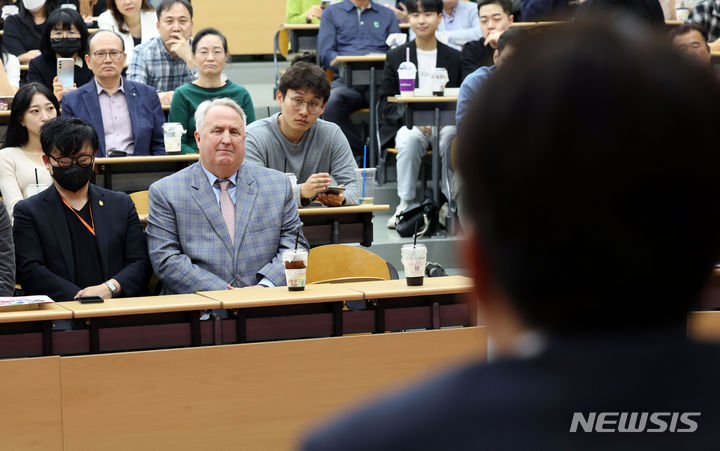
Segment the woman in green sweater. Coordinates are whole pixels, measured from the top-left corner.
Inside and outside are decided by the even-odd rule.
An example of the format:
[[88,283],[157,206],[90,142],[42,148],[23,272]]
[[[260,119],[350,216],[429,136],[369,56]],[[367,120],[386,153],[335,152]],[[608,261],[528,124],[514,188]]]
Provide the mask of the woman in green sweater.
[[224,97],[232,99],[242,107],[247,117],[247,125],[255,120],[254,108],[250,94],[245,88],[229,80],[223,81],[222,72],[226,64],[228,48],[225,36],[215,28],[205,28],[198,32],[192,42],[192,50],[198,72],[198,79],[177,88],[174,93],[169,113],[169,122],[180,122],[187,131],[182,144],[182,153],[197,153],[198,149],[194,136],[196,128],[194,116],[195,111],[199,104],[206,100]]

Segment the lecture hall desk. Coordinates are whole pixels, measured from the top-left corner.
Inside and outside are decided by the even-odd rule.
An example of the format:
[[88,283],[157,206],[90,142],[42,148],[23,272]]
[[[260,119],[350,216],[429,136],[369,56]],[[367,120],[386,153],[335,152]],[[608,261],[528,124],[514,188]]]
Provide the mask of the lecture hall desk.
[[[447,326],[470,326],[476,324],[474,310],[470,310],[462,295],[470,291],[472,283],[469,278],[462,276],[449,276],[437,278],[426,278],[423,287],[407,287],[405,279],[397,280],[308,285],[304,291],[291,292],[285,287],[263,288],[249,288],[241,290],[202,292],[197,294],[222,302],[222,307],[229,310],[229,318],[222,321],[222,343],[236,343],[280,338],[334,336],[339,336],[350,333],[380,333],[412,329],[436,329]],[[368,309],[354,311],[343,308],[345,300],[368,300]]]

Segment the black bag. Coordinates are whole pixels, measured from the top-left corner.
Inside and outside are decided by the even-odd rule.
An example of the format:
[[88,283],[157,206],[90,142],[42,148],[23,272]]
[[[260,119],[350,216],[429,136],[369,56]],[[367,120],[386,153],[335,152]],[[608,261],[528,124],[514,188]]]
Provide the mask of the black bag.
[[438,228],[438,217],[439,209],[432,199],[432,191],[428,190],[423,201],[420,203],[411,204],[408,208],[398,215],[398,219],[396,225],[396,230],[401,237],[412,237],[415,232],[417,224],[418,237],[427,236],[432,236]]

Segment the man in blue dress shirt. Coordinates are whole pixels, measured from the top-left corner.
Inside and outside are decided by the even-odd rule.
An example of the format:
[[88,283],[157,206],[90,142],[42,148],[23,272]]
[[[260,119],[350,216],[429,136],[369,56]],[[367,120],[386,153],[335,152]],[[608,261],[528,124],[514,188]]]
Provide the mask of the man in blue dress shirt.
[[[341,2],[330,5],[324,10],[318,36],[318,52],[321,64],[324,68],[338,70],[330,64],[337,56],[350,55],[365,55],[373,53],[385,54],[389,47],[385,42],[389,34],[400,32],[395,14],[389,9],[368,0],[344,0]],[[363,144],[358,127],[350,119],[350,113],[369,106],[369,86],[360,86],[348,87],[341,78],[332,82],[331,96],[326,104],[325,119],[339,125],[346,137],[356,158],[360,158],[363,152]],[[378,84],[381,78],[377,76]]]

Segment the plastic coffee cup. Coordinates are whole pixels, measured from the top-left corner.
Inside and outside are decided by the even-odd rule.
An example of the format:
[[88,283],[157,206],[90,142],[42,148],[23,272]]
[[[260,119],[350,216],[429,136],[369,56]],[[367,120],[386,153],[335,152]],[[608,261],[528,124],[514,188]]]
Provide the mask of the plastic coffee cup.
[[27,197],[30,197],[45,190],[48,186],[49,185],[43,184],[29,184],[26,189],[26,193]]
[[398,72],[399,86],[400,96],[405,97],[414,96],[415,84],[415,79],[417,71],[414,64],[410,62],[404,62],[399,65]]
[[361,204],[374,204],[374,199],[375,175],[378,168],[355,168],[355,178],[358,198]]
[[282,257],[285,269],[286,281],[289,291],[301,291],[305,289],[308,258],[308,252],[303,249],[299,249],[295,250],[288,250],[284,252]]
[[163,124],[164,140],[166,152],[168,154],[179,154],[181,151],[182,136],[185,132],[181,124],[176,122],[171,122]]
[[690,13],[690,9],[681,7],[680,8],[676,8],[676,20],[683,22],[687,19]]
[[404,244],[401,249],[401,261],[404,267],[406,278],[407,286],[423,286],[427,250],[424,244]]
[[449,80],[448,71],[444,68],[440,67],[435,69],[432,76],[431,84],[431,88],[434,96],[440,96],[444,95],[445,87]]

